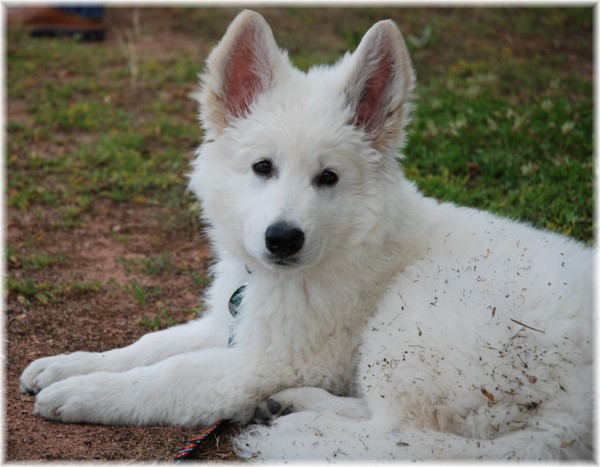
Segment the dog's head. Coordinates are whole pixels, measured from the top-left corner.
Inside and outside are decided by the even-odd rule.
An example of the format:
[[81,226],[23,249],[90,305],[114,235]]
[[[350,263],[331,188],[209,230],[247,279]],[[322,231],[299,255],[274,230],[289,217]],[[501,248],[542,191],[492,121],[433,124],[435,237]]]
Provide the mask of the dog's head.
[[262,16],[252,11],[243,11],[233,21],[222,40],[208,58],[199,96],[205,139],[195,160],[190,186],[203,203],[204,216],[212,227],[212,235],[216,246],[249,262],[258,262],[273,270],[297,270],[342,253],[344,248],[356,248],[385,216],[386,205],[394,201],[386,198],[386,186],[398,181],[397,152],[403,141],[414,77],[407,50],[399,30],[392,21],[380,21],[367,32],[355,52],[347,55],[334,67],[315,67],[305,74],[294,68],[283,51],[277,47],[270,28]]

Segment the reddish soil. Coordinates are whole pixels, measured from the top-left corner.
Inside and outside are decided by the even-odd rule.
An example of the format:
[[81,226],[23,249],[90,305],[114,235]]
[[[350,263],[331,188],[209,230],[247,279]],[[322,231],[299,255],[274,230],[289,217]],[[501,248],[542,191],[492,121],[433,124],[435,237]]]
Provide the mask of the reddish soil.
[[[32,414],[35,396],[20,395],[18,377],[27,364],[38,357],[79,350],[100,351],[129,344],[148,331],[148,326],[140,323],[140,317],[146,314],[152,316],[167,307],[173,320],[184,321],[192,316],[191,309],[199,307],[201,288],[190,275],[180,273],[194,270],[201,274],[206,270],[208,250],[205,242],[190,224],[166,228],[160,221],[161,213],[150,207],[103,202],[91,208],[82,227],[73,230],[51,229],[32,216],[13,217],[8,223],[7,242],[19,248],[28,233],[36,237],[36,249],[47,251],[69,251],[65,261],[50,268],[22,271],[17,266],[11,269],[14,276],[26,275],[36,282],[55,284],[100,280],[104,286],[97,292],[68,292],[45,305],[30,306],[17,292],[8,294],[6,313],[6,407],[5,460],[10,461],[65,460],[141,460],[169,461],[189,436],[196,434],[198,430],[167,427],[134,428],[52,423]],[[170,251],[178,272],[149,275],[134,271],[128,272],[116,259],[132,260],[152,257],[162,251]],[[142,307],[110,279],[120,284],[131,283],[134,279],[147,286],[160,286],[162,293],[157,300]],[[207,444],[206,450],[212,460],[232,458],[228,435],[231,430],[225,430],[221,436],[218,445],[214,442]],[[19,252],[27,250],[23,245]]]

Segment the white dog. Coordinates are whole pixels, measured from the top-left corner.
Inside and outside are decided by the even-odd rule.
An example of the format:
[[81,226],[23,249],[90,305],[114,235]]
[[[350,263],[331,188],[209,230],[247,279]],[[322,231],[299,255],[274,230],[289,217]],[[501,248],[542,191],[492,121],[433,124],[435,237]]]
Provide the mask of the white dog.
[[593,251],[575,241],[486,213],[424,198],[404,177],[396,159],[404,137],[414,79],[410,60],[399,29],[390,21],[378,22],[367,32],[357,50],[331,68],[317,67],[305,74],[292,67],[262,16],[247,10],[239,14],[209,58],[199,99],[205,138],[193,166],[190,185],[202,203],[216,255],[215,278],[206,299],[209,310],[200,320],[147,335],[129,347],[98,353],[79,352],[36,360],[21,375],[21,389],[37,395],[35,411],[46,418],[67,422],[142,425],[154,424],[205,425],[221,418],[244,424],[256,418],[265,424],[251,426],[236,440],[237,452],[244,457],[265,458],[365,459],[488,458],[494,459],[593,458],[592,326],[593,322]]

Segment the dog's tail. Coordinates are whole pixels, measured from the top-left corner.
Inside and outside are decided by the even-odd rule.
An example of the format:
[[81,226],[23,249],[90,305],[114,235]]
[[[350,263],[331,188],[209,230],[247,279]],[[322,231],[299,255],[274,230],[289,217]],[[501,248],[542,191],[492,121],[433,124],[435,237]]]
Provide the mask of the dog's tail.
[[261,461],[268,460],[318,460],[323,461],[368,460],[403,460],[407,461],[440,459],[445,460],[532,460],[563,459],[592,460],[593,442],[591,433],[583,433],[576,422],[570,427],[544,426],[544,422],[530,429],[514,431],[492,440],[471,439],[449,433],[410,427],[390,430],[373,420],[361,421],[344,419],[331,414],[321,414],[314,412],[300,412],[281,417],[272,426],[252,425],[236,438],[234,445],[235,453],[243,458]]

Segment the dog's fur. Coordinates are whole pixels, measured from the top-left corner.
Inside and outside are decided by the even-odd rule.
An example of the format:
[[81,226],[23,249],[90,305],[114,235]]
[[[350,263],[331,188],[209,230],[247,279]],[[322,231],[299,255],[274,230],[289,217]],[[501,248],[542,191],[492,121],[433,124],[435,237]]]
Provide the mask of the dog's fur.
[[[410,60],[400,32],[391,21],[380,21],[368,31],[356,51],[331,68],[317,67],[304,74],[291,66],[285,53],[277,48],[269,26],[259,14],[242,11],[208,59],[199,96],[205,139],[195,159],[190,185],[201,201],[215,252],[214,279],[206,298],[209,311],[198,321],[147,335],[129,347],[98,353],[80,352],[35,360],[21,375],[21,389],[37,394],[35,410],[44,417],[65,422],[144,425],[150,424],[205,425],[223,418],[246,424],[255,416],[272,426],[254,425],[237,439],[237,452],[244,457],[333,459],[338,458],[397,459],[451,458],[586,459],[592,458],[592,392],[593,251],[575,241],[486,213],[424,198],[404,177],[397,161],[410,108],[409,99],[414,80]],[[241,311],[235,320],[228,310],[230,298],[243,283]],[[228,347],[229,325],[234,324],[233,345]]]

